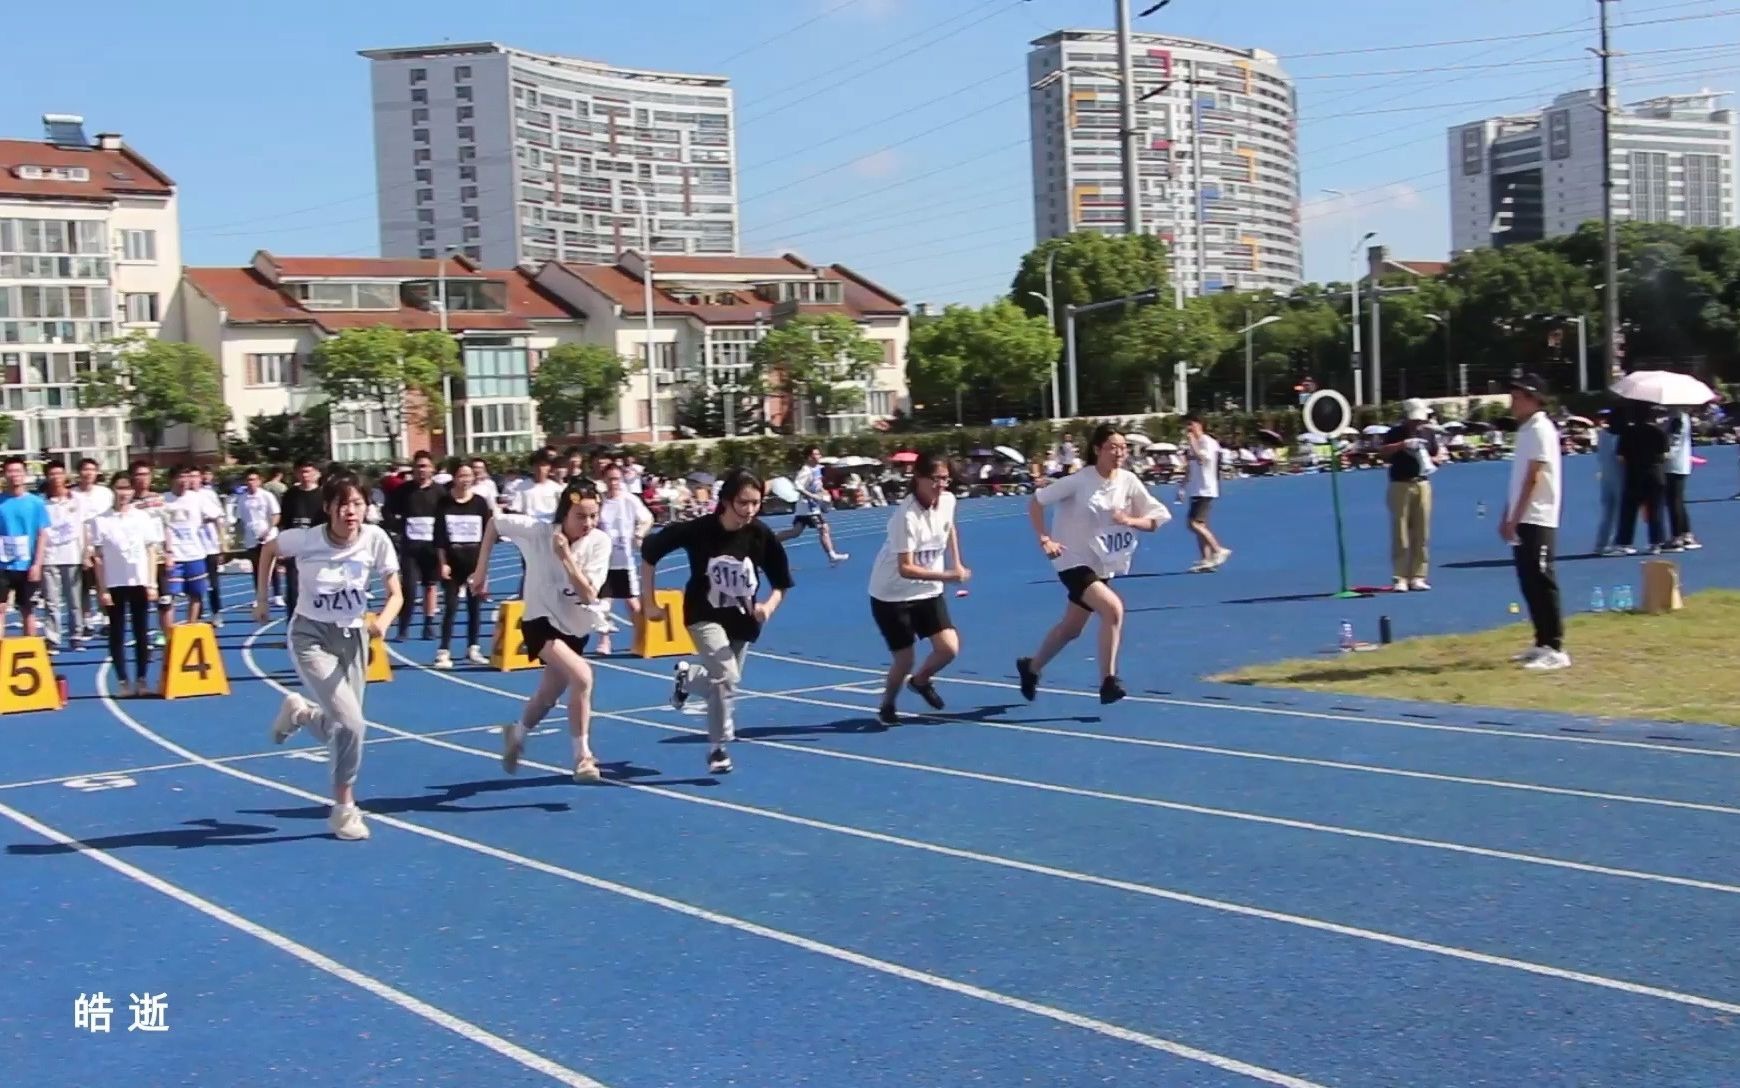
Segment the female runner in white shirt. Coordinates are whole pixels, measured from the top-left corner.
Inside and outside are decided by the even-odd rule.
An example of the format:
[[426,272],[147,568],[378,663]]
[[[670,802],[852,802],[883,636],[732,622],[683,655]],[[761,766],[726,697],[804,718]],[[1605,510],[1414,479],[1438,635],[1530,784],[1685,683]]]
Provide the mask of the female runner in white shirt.
[[[1110,424],[1100,424],[1088,440],[1093,463],[1036,491],[1029,505],[1030,519],[1042,550],[1051,561],[1069,596],[1063,617],[1050,630],[1034,655],[1016,661],[1022,694],[1028,701],[1034,700],[1042,670],[1059,652],[1082,633],[1090,616],[1099,616],[1098,655],[1101,679],[1100,699],[1103,704],[1115,703],[1127,694],[1115,670],[1125,609],[1109,583],[1115,575],[1127,573],[1136,547],[1135,531],[1154,532],[1171,517],[1134,474],[1122,467],[1129,451],[1124,436]],[[1056,507],[1050,534],[1045,523],[1045,507]]]
[[[272,727],[272,740],[280,745],[301,728],[329,746],[334,802],[328,824],[340,840],[358,840],[370,837],[354,799],[354,784],[360,767],[366,723],[363,708],[370,641],[384,636],[403,605],[397,550],[383,528],[366,523],[368,496],[355,476],[333,475],[321,487],[321,501],[327,520],[322,526],[285,529],[263,546],[256,574],[255,622],[264,623],[269,616],[270,573],[279,557],[296,561],[301,589],[287,627],[291,660],[309,698],[294,692],[287,694]],[[375,618],[367,620],[369,584],[378,573],[387,591],[387,600]]]
[[590,480],[568,485],[559,496],[551,523],[531,514],[503,513],[490,519],[470,582],[470,592],[480,600],[488,596],[489,560],[496,541],[504,538],[518,546],[526,565],[521,633],[527,655],[546,666],[539,686],[525,706],[518,722],[503,729],[503,768],[515,774],[526,739],[566,692],[569,728],[573,746],[573,776],[577,782],[597,783],[602,776],[589,742],[593,672],[584,655],[588,638],[608,628],[608,617],[598,597],[609,571],[611,539],[597,527],[600,505]]
[[[931,453],[921,453],[913,466],[913,492],[897,505],[887,525],[887,538],[875,559],[869,583],[872,615],[892,655],[878,716],[882,725],[897,725],[896,699],[902,684],[911,675],[909,686],[935,710],[945,706],[933,684],[934,677],[958,656],[960,644],[944,598],[944,585],[967,581],[971,574],[962,561],[958,531],[954,519],[955,497],[949,490],[950,475],[947,462]],[[929,639],[932,650],[918,673],[912,673],[916,640]]]
[[[607,578],[601,589],[601,598],[605,601],[620,599],[625,601],[633,623],[639,620],[639,585],[636,552],[654,523],[653,515],[640,498],[626,489],[623,469],[611,463],[604,471],[603,478],[606,491],[601,500],[600,526],[611,539],[612,549]],[[611,629],[606,629],[596,649],[599,655],[608,656],[612,650]]]

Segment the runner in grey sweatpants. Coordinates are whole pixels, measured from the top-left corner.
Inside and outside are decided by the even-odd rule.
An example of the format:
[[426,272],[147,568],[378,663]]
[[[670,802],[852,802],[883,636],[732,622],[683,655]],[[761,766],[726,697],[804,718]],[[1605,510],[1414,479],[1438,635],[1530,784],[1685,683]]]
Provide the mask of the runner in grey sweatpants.
[[[397,551],[382,528],[364,523],[367,497],[353,477],[329,477],[321,491],[327,524],[284,530],[262,548],[256,573],[255,622],[267,621],[271,573],[279,557],[297,562],[302,584],[288,628],[288,645],[295,670],[307,694],[287,693],[271,729],[273,743],[282,744],[300,728],[327,745],[333,774],[333,805],[328,824],[336,837],[348,841],[370,836],[354,798],[366,723],[362,712],[370,639],[382,637],[403,605]],[[369,583],[377,573],[385,585],[388,597],[378,616],[367,616]]]
[[[731,639],[720,623],[702,622],[685,625],[695,645],[699,669],[704,670],[708,681],[706,688],[708,737],[713,750],[735,740],[735,707],[737,688],[741,682],[748,641]],[[684,684],[685,689],[692,684],[690,680]]]

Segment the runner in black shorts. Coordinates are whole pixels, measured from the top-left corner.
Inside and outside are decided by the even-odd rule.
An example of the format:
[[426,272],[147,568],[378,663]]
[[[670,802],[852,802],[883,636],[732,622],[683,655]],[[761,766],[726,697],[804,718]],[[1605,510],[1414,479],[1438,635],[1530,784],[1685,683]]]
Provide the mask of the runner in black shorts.
[[[450,649],[459,593],[475,572],[482,539],[493,514],[490,504],[483,496],[473,492],[475,473],[470,464],[462,463],[455,468],[450,491],[442,496],[437,505],[435,537],[443,595],[440,645],[434,661],[435,668],[448,669],[453,666]],[[480,598],[468,592],[465,597],[468,641],[467,660],[474,664],[488,664],[480,645]]]
[[427,640],[434,638],[433,623],[440,566],[435,540],[437,508],[446,491],[433,482],[434,466],[432,457],[426,450],[414,454],[412,479],[396,488],[386,501],[384,513],[387,528],[399,541],[401,574],[407,605],[398,618],[397,641],[403,641],[408,634],[417,585],[422,587],[423,618],[422,639]]

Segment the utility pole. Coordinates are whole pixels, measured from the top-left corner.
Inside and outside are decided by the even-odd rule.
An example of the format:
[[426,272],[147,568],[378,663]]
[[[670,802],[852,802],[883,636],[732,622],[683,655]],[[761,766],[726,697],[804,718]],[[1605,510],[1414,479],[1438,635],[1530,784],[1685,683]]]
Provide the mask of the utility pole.
[[1191,73],[1186,85],[1191,118],[1192,164],[1196,182],[1194,212],[1199,296],[1206,297],[1208,293],[1207,257],[1205,232],[1206,180],[1201,148],[1201,130],[1200,107],[1197,94],[1198,69],[1192,61]]
[[1601,111],[1602,119],[1604,259],[1605,279],[1604,292],[1604,332],[1608,346],[1604,358],[1610,375],[1619,368],[1619,314],[1616,226],[1614,220],[1614,182],[1612,156],[1612,119],[1614,101],[1610,70],[1610,60],[1613,55],[1609,39],[1608,7],[1615,0],[1597,0],[1600,19]]
[[1131,23],[1128,0],[1115,0],[1121,93],[1121,146],[1123,181],[1125,193],[1125,233],[1133,238],[1141,233],[1141,218],[1136,117],[1136,86],[1133,73]]

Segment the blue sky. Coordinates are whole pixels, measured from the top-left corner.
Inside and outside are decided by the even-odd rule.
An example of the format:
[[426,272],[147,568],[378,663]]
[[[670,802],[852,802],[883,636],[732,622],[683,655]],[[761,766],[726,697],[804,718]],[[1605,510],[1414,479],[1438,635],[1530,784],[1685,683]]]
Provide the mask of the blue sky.
[[[375,254],[376,230],[366,48],[483,39],[628,65],[727,74],[737,89],[745,253],[794,249],[814,260],[847,262],[910,300],[984,302],[1004,290],[1021,254],[1033,244],[1023,61],[1029,41],[1059,27],[1109,27],[1112,0],[530,0],[491,4],[453,0],[306,0],[290,5],[213,0],[85,0],[73,22],[57,4],[11,5],[6,24],[12,42],[33,44],[0,69],[0,136],[36,138],[42,112],[83,113],[90,131],[118,131],[179,182],[187,263],[242,264],[259,247],[290,255]],[[1300,88],[1306,271],[1311,279],[1343,278],[1356,233],[1374,229],[1399,258],[1442,259],[1447,245],[1444,131],[1449,124],[1544,103],[1554,92],[1597,83],[1593,0],[1177,0],[1138,27],[1275,51]],[[1740,1],[1624,0],[1614,6],[1618,78],[1625,98],[1698,89],[1740,90]]]

